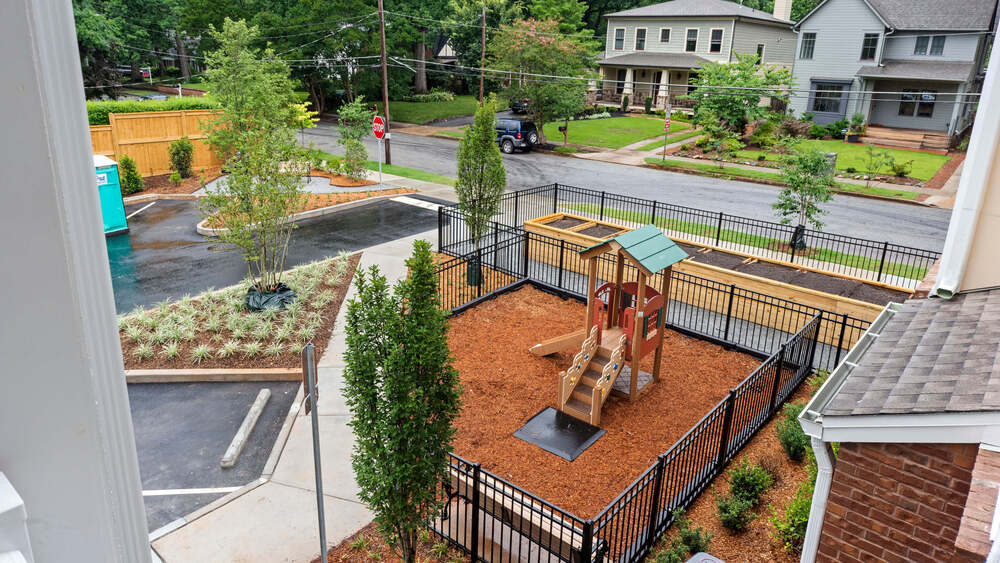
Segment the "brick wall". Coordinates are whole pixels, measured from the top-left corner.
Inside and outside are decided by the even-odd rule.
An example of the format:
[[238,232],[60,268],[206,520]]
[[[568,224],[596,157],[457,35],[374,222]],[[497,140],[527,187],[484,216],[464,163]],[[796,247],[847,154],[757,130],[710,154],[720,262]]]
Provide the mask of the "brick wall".
[[939,562],[965,559],[956,551],[955,542],[969,488],[978,446],[973,444],[883,444],[843,443],[839,451],[816,561],[831,561]]

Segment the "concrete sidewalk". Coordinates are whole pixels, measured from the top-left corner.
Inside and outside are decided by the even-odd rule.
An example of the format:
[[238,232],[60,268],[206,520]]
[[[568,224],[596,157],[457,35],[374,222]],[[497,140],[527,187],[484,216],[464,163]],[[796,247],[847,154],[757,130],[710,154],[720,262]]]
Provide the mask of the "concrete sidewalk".
[[[319,556],[316,504],[310,420],[301,408],[297,413],[272,473],[244,489],[220,506],[210,506],[154,533],[153,548],[166,563],[202,561],[277,562],[307,562]],[[328,546],[334,546],[371,521],[373,515],[359,500],[350,460],[354,436],[348,425],[350,415],[343,394],[343,353],[345,349],[345,332],[346,301],[355,295],[353,284],[336,319],[334,331],[324,354],[318,363],[319,401],[318,408]],[[377,265],[391,284],[407,275],[403,259],[411,254],[413,241],[421,238],[436,244],[436,231],[397,240],[364,250],[358,268]]]

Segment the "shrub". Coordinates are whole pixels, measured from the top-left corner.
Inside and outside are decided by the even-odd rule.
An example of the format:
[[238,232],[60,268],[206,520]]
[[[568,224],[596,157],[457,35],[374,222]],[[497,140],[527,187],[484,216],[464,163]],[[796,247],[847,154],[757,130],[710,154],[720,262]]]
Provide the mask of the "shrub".
[[191,166],[193,157],[193,145],[187,137],[183,137],[170,143],[168,147],[168,152],[172,170],[179,174],[180,178],[186,178],[191,176],[192,172]]
[[679,532],[669,543],[665,535],[663,541],[665,548],[653,555],[653,563],[682,563],[695,553],[708,551],[712,535],[701,528],[691,529],[689,520],[686,516],[684,510],[679,508],[673,511],[674,524]]
[[134,160],[127,155],[123,155],[119,162],[119,172],[122,192],[124,196],[140,192],[145,189],[144,181],[138,171]]
[[807,526],[815,482],[814,477],[801,484],[795,495],[786,508],[784,514],[772,513],[771,522],[774,529],[774,535],[783,545],[786,550],[795,553],[800,552],[802,547]]
[[814,124],[809,127],[808,133],[811,138],[819,139],[824,137],[828,134],[827,128],[818,124]]
[[183,181],[183,179],[180,173],[174,170],[169,177],[169,182],[176,187],[176,186],[180,186]]
[[131,100],[115,101],[87,101],[88,120],[90,125],[109,125],[109,113],[125,113],[150,112],[207,109],[216,109],[220,107],[217,101],[207,98],[186,97],[182,98],[172,98],[161,101],[154,100],[142,101]]
[[765,154],[761,154],[757,156],[757,160],[760,162],[765,162],[767,157],[766,156]]
[[646,114],[648,114],[652,113],[652,103],[653,101],[652,97],[646,97],[644,103],[644,110]]
[[893,161],[890,165],[894,175],[898,177],[905,177],[909,175],[912,170],[912,165],[914,161],[912,159],[904,162],[899,162]]
[[610,118],[611,114],[607,111],[603,111],[603,112],[591,114],[584,117],[584,119],[590,120],[597,119]]
[[622,99],[621,111],[625,114],[628,110],[629,104],[629,96],[625,95]]
[[788,457],[795,462],[802,460],[810,443],[810,439],[803,431],[797,419],[805,405],[796,403],[787,403],[782,410],[781,417],[776,423],[776,430],[779,441]]
[[956,148],[963,151],[967,150],[969,145],[970,137],[972,136],[965,136],[959,143]]
[[848,121],[845,119],[841,119],[826,125],[826,129],[829,136],[842,139],[845,131],[849,125]]
[[778,125],[773,121],[767,120],[761,120],[756,123],[752,133],[745,138],[745,142],[749,145],[757,146],[765,150],[770,149],[777,141],[775,134]]
[[362,141],[370,133],[373,114],[365,105],[363,97],[359,96],[353,102],[342,105],[338,111],[340,119],[339,128],[340,137],[337,141],[345,148],[345,154],[341,163],[342,173],[355,180],[363,180],[367,175],[367,169],[366,165],[368,153]]
[[847,167],[844,171],[850,174],[856,173],[856,168],[852,167]]
[[716,504],[720,523],[725,527],[736,532],[743,531],[750,522],[756,518],[756,515],[751,512],[754,503],[747,499],[738,496],[728,492],[726,495],[716,496]]
[[745,456],[740,463],[731,468],[726,472],[730,487],[730,494],[739,499],[750,501],[752,507],[759,502],[761,494],[769,488],[774,482],[774,477],[757,463],[751,463]]
[[436,89],[423,94],[417,94],[404,97],[402,101],[417,102],[449,102],[454,100],[454,95],[444,90]]
[[865,115],[859,112],[857,112],[851,115],[849,131],[853,133],[862,133],[865,128]]
[[814,119],[814,113],[812,112],[806,112],[801,116],[800,120],[806,122],[812,122]]
[[673,111],[671,114],[671,119],[674,121],[691,122],[691,116],[685,112],[679,111]]

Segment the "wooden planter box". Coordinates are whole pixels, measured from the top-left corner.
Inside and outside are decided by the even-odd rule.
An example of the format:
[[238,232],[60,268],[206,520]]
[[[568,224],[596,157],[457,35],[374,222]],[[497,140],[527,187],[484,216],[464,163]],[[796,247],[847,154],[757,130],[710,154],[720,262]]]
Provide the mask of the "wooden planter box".
[[524,226],[525,231],[557,238],[586,247],[595,245],[620,234],[633,230],[631,228],[605,221],[597,220],[577,215],[559,212],[525,221]]

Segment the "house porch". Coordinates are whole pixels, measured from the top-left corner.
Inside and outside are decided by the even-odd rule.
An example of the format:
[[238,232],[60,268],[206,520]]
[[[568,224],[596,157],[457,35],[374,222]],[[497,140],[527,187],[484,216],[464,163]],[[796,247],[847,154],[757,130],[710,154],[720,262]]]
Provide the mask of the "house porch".
[[600,70],[600,77],[593,95],[592,102],[620,106],[624,97],[629,95],[629,107],[644,108],[647,97],[653,99],[652,108],[665,109],[668,104],[675,108],[692,108],[693,101],[683,97],[689,92],[689,84],[697,72],[689,68],[662,68],[601,65]]

